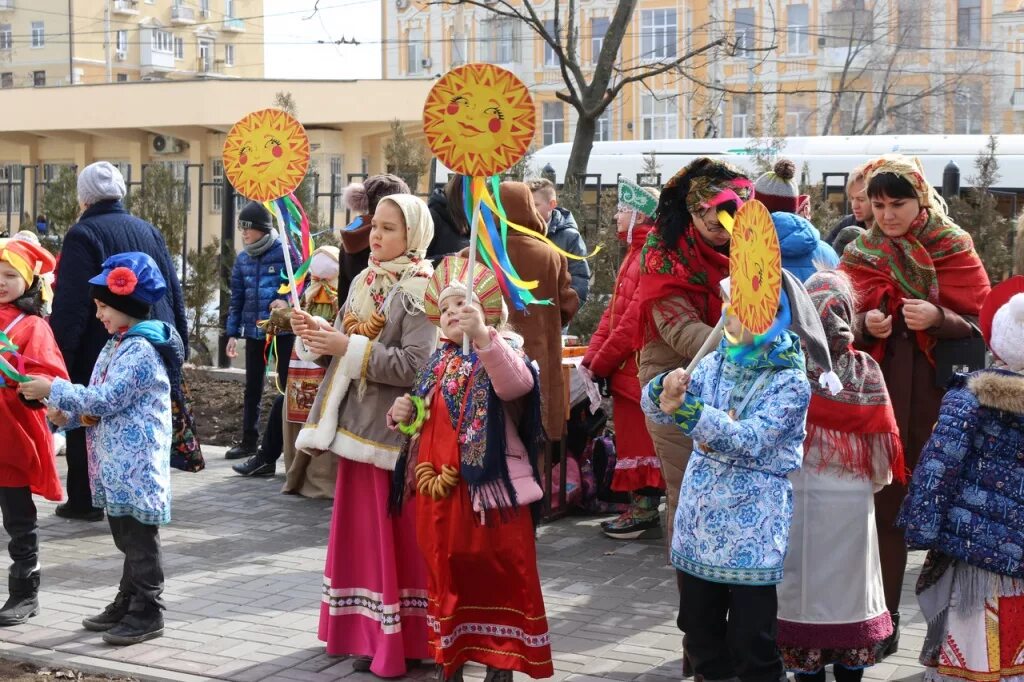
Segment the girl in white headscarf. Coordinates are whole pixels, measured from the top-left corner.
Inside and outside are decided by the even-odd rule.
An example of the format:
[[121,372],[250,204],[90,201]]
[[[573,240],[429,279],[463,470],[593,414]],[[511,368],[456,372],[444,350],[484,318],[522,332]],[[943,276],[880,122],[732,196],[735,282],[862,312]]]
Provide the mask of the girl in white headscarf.
[[428,658],[426,614],[427,573],[416,543],[414,510],[411,506],[395,516],[387,513],[392,474],[400,451],[401,435],[388,429],[384,416],[396,398],[408,391],[436,346],[436,329],[425,315],[423,297],[433,270],[424,255],[433,235],[433,224],[426,204],[414,195],[400,194],[382,198],[372,219],[369,266],[356,279],[333,326],[305,313],[293,311],[292,327],[302,339],[308,358],[330,363],[306,423],[296,441],[296,449],[314,455],[340,457],[325,570],[319,634],[331,656],[355,656],[354,670],[372,672],[379,677],[402,677],[406,672],[406,660]]

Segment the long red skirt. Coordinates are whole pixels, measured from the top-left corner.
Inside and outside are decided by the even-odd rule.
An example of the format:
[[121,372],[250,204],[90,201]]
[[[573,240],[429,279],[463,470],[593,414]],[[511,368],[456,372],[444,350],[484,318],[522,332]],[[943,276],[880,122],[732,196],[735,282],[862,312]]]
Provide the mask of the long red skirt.
[[[428,634],[435,661],[443,666],[446,679],[469,660],[498,669],[519,671],[537,679],[553,676],[550,640],[537,567],[533,522],[528,509],[523,507],[503,522],[497,511],[487,512],[485,524],[473,510],[467,485],[462,481],[449,497],[436,502],[428,495],[416,495],[417,540],[427,562],[429,578]],[[421,436],[418,462],[431,462],[438,471],[443,464],[459,467],[457,437],[448,414],[437,408],[425,425]]]
[[661,464],[654,447],[640,404],[640,385],[635,370],[635,360],[629,360],[625,369],[616,371],[611,378],[611,390],[613,397],[613,414],[615,429],[616,464],[611,485],[612,490],[626,492],[636,491],[645,488],[664,490],[665,486],[661,471]]
[[388,500],[392,473],[371,465],[340,458],[327,555],[318,636],[326,645],[327,654],[333,656],[353,655],[372,657],[371,672],[380,677],[400,677],[406,673],[406,659],[428,659],[426,608],[427,586],[426,566],[416,544],[415,510],[408,506],[400,516],[388,516]]

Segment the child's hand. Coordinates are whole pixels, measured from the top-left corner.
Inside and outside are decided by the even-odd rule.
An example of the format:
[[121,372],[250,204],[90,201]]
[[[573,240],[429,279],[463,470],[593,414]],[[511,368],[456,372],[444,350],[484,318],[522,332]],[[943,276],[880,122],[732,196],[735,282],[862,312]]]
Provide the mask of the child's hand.
[[301,335],[306,346],[311,352],[321,355],[343,356],[347,351],[349,343],[349,338],[346,334],[331,327],[327,328],[316,326],[307,330],[305,334]]
[[44,377],[31,377],[29,381],[18,385],[18,392],[28,400],[41,400],[50,396],[52,381]]
[[294,309],[291,318],[291,325],[294,333],[304,338],[306,333],[319,327],[310,315],[304,311],[298,309]]
[[390,411],[391,417],[396,424],[407,424],[412,420],[415,414],[415,409],[411,399],[406,395],[396,398]]
[[229,337],[227,341],[225,352],[228,358],[232,359],[237,357],[237,338]]
[[690,381],[690,376],[685,369],[679,368],[666,375],[663,381],[663,390],[659,401],[662,411],[667,414],[672,414],[681,406]]
[[280,299],[276,299],[269,304],[269,310],[273,310],[277,308],[284,308],[288,307],[288,303],[284,300]]
[[484,322],[483,312],[476,306],[468,303],[463,305],[457,314],[458,325],[464,335],[468,336],[478,347],[483,347],[489,345],[490,341],[490,336],[489,331]]
[[58,427],[66,426],[70,420],[68,414],[54,407],[48,407],[47,412],[47,419],[53,424]]

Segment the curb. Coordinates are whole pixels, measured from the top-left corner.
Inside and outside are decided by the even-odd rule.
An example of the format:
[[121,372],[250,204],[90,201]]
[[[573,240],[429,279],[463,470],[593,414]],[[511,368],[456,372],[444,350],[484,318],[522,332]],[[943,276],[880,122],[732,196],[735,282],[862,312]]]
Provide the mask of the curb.
[[96,675],[110,675],[114,674],[136,678],[143,682],[202,682],[212,679],[207,676],[200,676],[167,670],[162,670],[115,660],[83,655],[78,655],[51,649],[45,649],[31,646],[0,641],[0,655],[13,662],[28,663],[36,666],[54,669],[68,668],[85,673]]

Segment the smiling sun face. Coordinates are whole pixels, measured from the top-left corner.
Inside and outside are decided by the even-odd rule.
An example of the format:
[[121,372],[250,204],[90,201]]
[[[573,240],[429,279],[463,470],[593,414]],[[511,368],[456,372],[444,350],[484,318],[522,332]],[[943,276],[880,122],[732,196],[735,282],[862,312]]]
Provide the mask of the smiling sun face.
[[767,209],[756,199],[745,203],[736,214],[730,249],[730,305],[745,328],[756,334],[763,334],[771,327],[777,315],[782,286],[781,256],[777,233]]
[[259,201],[269,201],[292,193],[302,181],[308,167],[310,150],[308,138],[302,125],[288,113],[277,109],[264,109],[247,115],[232,127],[225,142],[222,155],[225,173],[234,188],[248,199]]
[[511,72],[489,64],[468,64],[451,70],[436,83],[428,95],[423,112],[424,131],[431,150],[447,167],[458,173],[472,177],[485,177],[507,170],[522,157],[532,140],[535,128],[535,109],[531,96],[523,83]]

